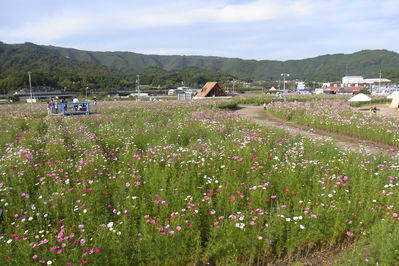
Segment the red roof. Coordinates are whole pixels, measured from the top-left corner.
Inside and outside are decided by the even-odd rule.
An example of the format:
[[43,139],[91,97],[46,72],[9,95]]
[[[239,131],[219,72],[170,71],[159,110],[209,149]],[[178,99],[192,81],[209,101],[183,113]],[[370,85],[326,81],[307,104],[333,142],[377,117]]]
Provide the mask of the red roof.
[[332,86],[325,88],[328,89],[332,91],[339,91],[341,89],[347,89],[345,90],[351,89],[353,91],[359,91],[365,88],[365,86],[341,86],[333,87],[335,86]]

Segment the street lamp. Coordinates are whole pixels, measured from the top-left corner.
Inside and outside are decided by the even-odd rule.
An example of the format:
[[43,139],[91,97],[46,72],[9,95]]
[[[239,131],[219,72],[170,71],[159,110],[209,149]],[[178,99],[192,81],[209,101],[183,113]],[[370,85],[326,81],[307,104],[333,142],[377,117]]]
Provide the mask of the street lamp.
[[281,73],[281,75],[283,78],[283,89],[285,92],[285,79],[287,76],[288,78],[290,74],[286,73]]

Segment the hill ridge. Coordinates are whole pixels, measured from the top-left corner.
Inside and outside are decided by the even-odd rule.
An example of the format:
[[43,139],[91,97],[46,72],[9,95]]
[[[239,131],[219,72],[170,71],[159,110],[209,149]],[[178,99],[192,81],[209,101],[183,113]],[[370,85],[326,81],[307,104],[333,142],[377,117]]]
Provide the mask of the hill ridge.
[[37,45],[32,43],[16,44],[6,44],[0,41],[0,70],[4,72],[4,64],[14,71],[19,68],[25,69],[18,60],[11,62],[4,55],[4,50],[18,51],[25,54],[24,58],[35,59],[40,62],[40,55],[53,58],[54,64],[44,71],[57,71],[57,64],[66,64],[65,59],[69,59],[83,69],[85,67],[78,62],[85,63],[87,68],[95,68],[95,64],[102,67],[106,66],[108,70],[103,67],[101,73],[113,70],[127,73],[141,70],[151,66],[167,70],[177,70],[189,67],[195,67],[211,71],[223,73],[256,80],[279,80],[281,73],[290,73],[292,78],[323,81],[340,80],[343,75],[361,75],[367,77],[376,77],[380,70],[390,78],[399,78],[399,54],[395,52],[384,49],[370,50],[372,49],[363,50],[349,54],[326,54],[310,58],[280,61],[276,60],[262,60],[233,58],[214,56],[188,55],[149,55],[126,51],[88,51],[71,48],[66,48],[49,45]]

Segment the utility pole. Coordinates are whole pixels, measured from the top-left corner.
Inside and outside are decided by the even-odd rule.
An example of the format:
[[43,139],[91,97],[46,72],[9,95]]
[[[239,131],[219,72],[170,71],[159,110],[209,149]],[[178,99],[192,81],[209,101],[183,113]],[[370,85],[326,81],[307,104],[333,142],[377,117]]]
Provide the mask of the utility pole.
[[33,97],[32,93],[31,78],[31,72],[30,71],[28,72],[29,80],[30,94],[30,101],[32,105],[33,103]]
[[140,100],[140,82],[139,75],[137,75],[137,84],[138,96],[138,100]]
[[288,78],[290,74],[286,73],[281,73],[281,76],[283,76],[283,89],[285,93],[285,79],[287,76]]

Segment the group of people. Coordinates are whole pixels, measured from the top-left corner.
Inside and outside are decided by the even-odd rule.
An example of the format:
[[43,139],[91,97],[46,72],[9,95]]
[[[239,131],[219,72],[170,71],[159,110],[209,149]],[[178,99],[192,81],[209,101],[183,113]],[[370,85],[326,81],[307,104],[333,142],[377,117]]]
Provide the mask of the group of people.
[[[65,103],[66,103],[66,100],[65,99],[61,99],[59,104],[56,100],[52,98],[51,100],[47,102],[47,105],[48,115],[55,115],[61,112],[60,103]],[[78,98],[75,97],[72,102],[73,103],[75,103],[74,108],[77,111],[86,111],[85,106],[82,104],[80,104]],[[96,105],[96,98],[94,98],[93,103],[93,107],[95,113],[97,108]]]
[[[58,114],[59,110],[59,103],[55,100],[52,98],[51,100],[47,102],[47,105],[48,115],[51,115]],[[63,100],[60,101],[63,102]]]

